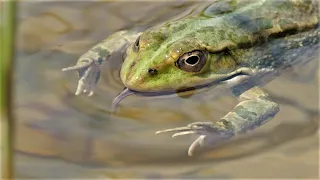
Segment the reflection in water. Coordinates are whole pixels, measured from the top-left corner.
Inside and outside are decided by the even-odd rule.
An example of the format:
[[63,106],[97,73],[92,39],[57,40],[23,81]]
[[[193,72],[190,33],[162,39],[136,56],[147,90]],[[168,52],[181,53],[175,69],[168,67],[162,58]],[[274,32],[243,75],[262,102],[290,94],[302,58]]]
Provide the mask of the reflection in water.
[[184,125],[191,122],[217,120],[234,107],[236,100],[227,96],[213,98],[208,102],[205,94],[196,95],[191,98],[184,98],[157,99],[132,96],[125,99],[120,105],[117,114],[111,114],[111,101],[124,88],[118,76],[121,63],[121,54],[117,54],[108,62],[104,64],[104,70],[95,96],[89,98],[84,96],[77,97],[73,95],[76,85],[76,75],[71,73],[63,73],[59,70],[75,63],[77,58],[95,44],[117,30],[138,26],[144,28],[155,24],[181,13],[189,13],[195,2],[160,2],[156,3],[102,2],[25,2],[20,4],[18,39],[17,47],[18,51],[15,79],[15,113],[17,117],[17,177],[75,178],[79,177],[138,178],[158,178],[162,177],[181,178],[238,178],[299,177],[304,178],[317,177],[318,167],[317,161],[318,153],[317,135],[318,119],[318,89],[314,82],[318,80],[318,75],[300,72],[312,72],[308,69],[318,66],[317,62],[298,71],[300,73],[291,72],[267,85],[266,89],[281,106],[281,110],[274,120],[253,132],[216,146],[197,151],[195,157],[188,157],[186,151],[193,137],[180,137],[174,140],[168,135],[157,136],[153,133],[160,129]]

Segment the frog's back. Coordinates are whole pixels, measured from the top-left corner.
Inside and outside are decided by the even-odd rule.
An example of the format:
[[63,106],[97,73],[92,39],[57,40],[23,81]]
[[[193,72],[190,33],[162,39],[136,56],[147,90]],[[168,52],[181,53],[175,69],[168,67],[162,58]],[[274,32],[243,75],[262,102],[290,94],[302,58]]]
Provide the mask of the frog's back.
[[[125,62],[121,72],[122,81],[129,82],[126,86],[136,90],[155,89],[173,89],[173,78],[167,78],[173,75],[181,80],[188,81],[184,85],[189,86],[206,81],[211,81],[222,74],[227,74],[242,67],[249,67],[252,69],[259,69],[263,68],[276,69],[287,66],[297,59],[297,57],[288,58],[282,55],[283,53],[287,56],[300,46],[299,43],[304,42],[309,44],[302,44],[302,51],[306,51],[310,45],[318,44],[320,34],[316,31],[303,34],[310,29],[315,29],[318,23],[318,3],[314,0],[246,0],[242,1],[232,0],[221,0],[213,3],[205,8],[199,14],[191,14],[181,18],[169,21],[144,31],[141,35],[129,50],[129,55],[132,50],[131,56]],[[179,69],[178,59],[186,54],[185,53],[200,52],[208,56],[205,64],[205,68],[201,68],[192,73]],[[279,46],[276,45],[281,43],[281,52],[277,54],[273,53],[272,49]],[[157,71],[157,79],[149,75],[148,69]],[[221,61],[220,53],[228,54]],[[170,84],[170,87],[164,87],[163,84]],[[275,40],[280,40],[277,44]],[[295,41],[298,37],[299,41]],[[163,78],[165,82],[161,82]]]
[[[199,14],[186,17],[172,21],[169,21],[147,31],[145,39],[148,39],[148,33],[151,40],[157,33],[157,37],[162,37],[157,41],[158,45],[154,49],[162,49],[157,52],[161,53],[165,52],[173,57],[180,55],[192,49],[203,49],[207,50],[211,53],[216,53],[226,49],[245,49],[245,52],[252,51],[252,47],[260,43],[267,42],[272,39],[283,38],[289,34],[297,34],[317,27],[319,18],[319,9],[317,0],[225,0],[221,0],[211,4],[204,9]],[[243,55],[241,50],[234,53],[240,56]],[[247,58],[242,61],[237,63],[248,63]],[[319,36],[318,32],[312,32],[313,36]],[[175,55],[179,50],[179,54]],[[155,56],[158,54],[155,51]],[[311,35],[307,33],[306,36]]]
[[195,16],[188,17],[182,20],[178,20],[162,24],[161,31],[169,38],[165,41],[174,43],[182,39],[195,38],[216,49],[221,49],[221,46],[226,46],[221,42],[226,41],[232,41],[235,45],[246,44],[252,44],[259,40],[262,37],[268,38],[268,36],[280,36],[285,33],[302,30],[316,26],[318,23],[319,9],[317,0],[254,0],[238,1],[224,0],[213,3],[199,14]]

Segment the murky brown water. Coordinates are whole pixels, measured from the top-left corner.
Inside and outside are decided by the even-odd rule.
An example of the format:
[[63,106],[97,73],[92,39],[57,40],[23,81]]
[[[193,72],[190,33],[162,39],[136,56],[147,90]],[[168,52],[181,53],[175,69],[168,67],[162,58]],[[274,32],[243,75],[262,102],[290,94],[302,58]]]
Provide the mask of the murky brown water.
[[16,177],[26,178],[316,178],[318,174],[318,98],[318,87],[319,73],[317,60],[307,66],[294,69],[265,87],[266,91],[281,105],[281,111],[272,121],[259,129],[203,152],[198,151],[194,157],[187,157],[187,148],[196,137],[191,136],[172,139],[169,135],[155,135],[154,131],[188,124],[197,121],[207,121],[219,119],[236,105],[236,100],[227,96],[217,98],[205,102],[202,94],[189,99],[176,98],[164,99],[154,99],[131,96],[122,102],[116,115],[110,113],[112,99],[124,88],[118,76],[121,59],[117,57],[105,64],[101,79],[98,86],[96,95],[90,98],[83,96],[77,97],[73,95],[76,88],[77,78],[76,73],[62,73],[60,69],[75,64],[78,57],[98,42],[118,30],[135,27],[150,26],[184,12],[196,3],[177,1],[175,2],[104,2],[20,2],[16,68],[15,73],[15,114],[17,118]]

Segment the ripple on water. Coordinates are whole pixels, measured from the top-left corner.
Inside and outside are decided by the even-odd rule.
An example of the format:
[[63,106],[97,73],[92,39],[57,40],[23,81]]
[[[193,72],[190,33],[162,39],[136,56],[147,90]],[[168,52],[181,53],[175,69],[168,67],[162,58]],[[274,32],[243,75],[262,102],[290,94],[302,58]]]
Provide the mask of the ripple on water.
[[[155,135],[154,131],[188,124],[195,121],[208,121],[217,120],[233,108],[236,103],[235,99],[228,97],[213,98],[209,101],[206,95],[184,99],[180,98],[160,99],[145,98],[134,96],[126,98],[120,105],[117,114],[110,113],[112,99],[124,88],[118,75],[121,64],[121,54],[115,54],[112,60],[104,64],[101,80],[98,85],[96,96],[89,98],[85,96],[74,97],[76,85],[76,73],[61,73],[61,68],[73,65],[78,57],[96,43],[117,30],[137,24],[142,26],[155,24],[181,12],[192,6],[195,2],[150,3],[146,5],[133,3],[132,5],[114,2],[103,3],[91,2],[70,2],[66,3],[24,2],[22,6],[18,34],[18,53],[15,74],[15,113],[17,120],[17,167],[19,177],[75,177],[81,170],[81,177],[106,177],[139,178],[143,177],[184,178],[209,178],[218,177],[222,178],[249,177],[253,178],[274,177],[289,177],[288,172],[294,177],[315,177],[317,173],[317,147],[315,143],[318,124],[318,90],[312,82],[303,83],[292,78],[280,78],[265,87],[281,106],[281,111],[275,119],[256,131],[209,149],[198,151],[195,157],[187,157],[187,148],[195,136],[181,137],[172,139],[170,135]],[[281,167],[273,167],[276,158]],[[49,173],[54,169],[59,170],[59,174]],[[189,9],[185,14],[194,13]],[[315,78],[307,73],[309,78],[319,79]]]

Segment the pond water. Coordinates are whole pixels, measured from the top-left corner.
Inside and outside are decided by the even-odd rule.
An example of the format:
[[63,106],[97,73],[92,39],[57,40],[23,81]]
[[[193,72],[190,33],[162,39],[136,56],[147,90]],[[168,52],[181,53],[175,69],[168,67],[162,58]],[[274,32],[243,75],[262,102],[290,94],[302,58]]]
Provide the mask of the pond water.
[[199,2],[182,1],[158,2],[56,2],[19,2],[17,41],[17,55],[14,74],[14,113],[17,121],[16,142],[16,178],[170,178],[318,178],[318,147],[319,91],[318,87],[319,75],[318,61],[316,60],[305,66],[295,68],[273,81],[264,88],[276,102],[280,104],[280,112],[272,121],[254,131],[223,143],[213,148],[197,151],[193,157],[187,157],[188,146],[197,137],[191,136],[172,138],[170,134],[154,135],[157,130],[181,126],[197,121],[214,121],[222,117],[236,105],[237,100],[228,96],[219,96],[208,101],[205,95],[198,94],[191,98],[180,98],[154,99],[135,96],[131,96],[122,101],[116,114],[111,114],[111,101],[124,87],[119,78],[119,69],[122,61],[120,55],[115,55],[112,60],[104,64],[101,80],[93,97],[74,96],[77,83],[77,74],[72,72],[64,73],[60,69],[75,64],[78,57],[97,43],[118,30],[136,27],[149,27],[182,13],[190,12]]

